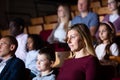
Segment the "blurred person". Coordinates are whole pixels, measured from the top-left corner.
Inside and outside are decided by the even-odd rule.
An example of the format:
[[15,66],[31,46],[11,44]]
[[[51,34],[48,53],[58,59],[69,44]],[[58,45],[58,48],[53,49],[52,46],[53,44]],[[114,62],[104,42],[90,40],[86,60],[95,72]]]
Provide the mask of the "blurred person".
[[94,43],[96,39],[95,35],[99,24],[99,19],[97,14],[93,12],[90,11],[90,0],[78,0],[77,7],[78,7],[79,15],[72,19],[71,24],[72,25],[80,23],[82,23],[86,24],[90,31],[92,38],[92,39]]
[[25,63],[26,53],[26,47],[27,39],[28,35],[24,33],[25,22],[24,21],[22,18],[17,18],[13,19],[9,22],[10,34],[15,37],[16,37],[16,38],[18,42],[18,47],[15,53],[16,57],[17,57],[24,61]]
[[115,27],[116,32],[119,33],[120,33],[120,9],[119,0],[108,0],[108,8],[111,12],[111,13],[105,16],[103,20],[104,21],[108,21],[113,23]]
[[[53,44],[56,52],[57,58],[54,66],[56,67],[60,67],[63,63],[65,58],[66,59],[70,54],[70,52],[68,51],[70,51],[68,46],[65,40],[66,39],[66,35],[68,28],[69,26],[70,28],[70,14],[69,9],[67,5],[60,5],[59,4],[57,13],[58,17],[58,22],[56,28],[51,32],[50,36],[49,36],[47,41],[51,44]],[[59,56],[61,57],[58,57]]]

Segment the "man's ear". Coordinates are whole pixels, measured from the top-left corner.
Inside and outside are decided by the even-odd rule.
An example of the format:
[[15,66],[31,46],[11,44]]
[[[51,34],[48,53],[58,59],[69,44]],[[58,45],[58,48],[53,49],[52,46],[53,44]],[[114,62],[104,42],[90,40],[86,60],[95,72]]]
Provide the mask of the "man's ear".
[[15,48],[15,45],[12,44],[10,47],[10,49],[12,52]]

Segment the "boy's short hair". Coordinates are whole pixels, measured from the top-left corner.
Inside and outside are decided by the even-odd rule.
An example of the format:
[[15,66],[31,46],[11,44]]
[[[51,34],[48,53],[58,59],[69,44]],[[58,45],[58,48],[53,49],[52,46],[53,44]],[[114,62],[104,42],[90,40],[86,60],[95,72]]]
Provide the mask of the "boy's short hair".
[[45,48],[41,48],[39,52],[40,56],[42,54],[45,54],[50,61],[55,61],[55,50],[51,47],[43,47]]

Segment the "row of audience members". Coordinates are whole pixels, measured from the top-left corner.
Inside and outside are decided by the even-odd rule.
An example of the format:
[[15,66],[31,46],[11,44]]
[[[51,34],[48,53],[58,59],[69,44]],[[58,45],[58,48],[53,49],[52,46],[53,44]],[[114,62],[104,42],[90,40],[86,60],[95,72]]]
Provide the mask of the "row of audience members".
[[[26,75],[26,68],[25,68],[25,63],[22,60],[16,57],[15,55],[15,52],[18,46],[18,43],[15,37],[8,35],[1,38],[0,40],[0,57],[1,57],[1,62],[0,62],[0,80],[28,80],[28,78],[29,78],[29,80],[31,80],[33,78],[33,75],[30,74],[30,79],[28,75],[28,78],[27,78],[27,75]],[[35,72],[36,70],[35,70],[36,68],[37,67],[37,70],[38,70],[39,74],[37,77],[35,77],[33,80],[55,80],[55,75],[51,73],[53,73],[53,70],[51,70],[52,67],[51,67],[55,61],[55,51],[52,48],[45,47],[40,49],[40,51],[37,53],[37,57],[36,54],[34,53],[32,55],[30,53],[29,56],[31,56],[29,58],[31,60],[31,62],[28,61],[28,63],[31,63],[31,64],[26,64],[26,67],[28,67],[31,71],[32,74],[35,74]],[[36,61],[34,62],[34,60],[37,60],[37,66],[35,67],[36,64],[35,63],[36,63]],[[29,49],[30,51],[36,51],[33,49],[30,50],[30,48]],[[32,60],[34,58],[34,60]],[[34,56],[35,55],[35,56]],[[33,56],[33,57],[32,57]],[[32,57],[32,58],[31,57]],[[35,58],[34,57],[35,57]],[[32,64],[33,63],[33,64]]]
[[[55,60],[55,52],[53,48],[47,47],[41,48],[43,47],[36,46],[41,40],[39,41],[37,35],[30,35],[27,40],[27,51],[28,49],[27,57],[25,63],[20,59],[15,56],[15,52],[17,48],[18,44],[17,40],[12,36],[5,36],[0,39],[0,55],[2,59],[1,63],[0,64],[0,71],[1,69],[0,78],[2,80],[25,80],[26,76],[25,78],[25,67],[31,70],[31,72],[30,77],[34,79],[32,80],[54,80],[57,78],[57,80],[98,80],[101,78],[98,76],[102,75],[98,72],[100,71],[100,66],[99,61],[96,56],[95,53],[94,47],[92,43],[92,39],[90,35],[89,36],[90,32],[88,28],[85,24],[76,24],[69,29],[67,35],[67,42],[70,48],[70,49],[74,55],[69,59],[66,60],[60,69],[60,70],[57,76],[54,74],[53,73],[52,67],[53,67]],[[103,38],[104,39],[102,44],[99,45],[104,45],[104,41],[106,46],[106,40],[110,40],[106,38],[109,32],[113,32],[112,31],[108,31],[108,27],[110,30],[110,26],[106,26],[106,22],[99,27],[100,33],[102,29],[106,29],[105,33],[102,33],[103,34],[107,33],[106,34]],[[107,58],[104,58],[105,64],[109,60],[107,55]],[[35,46],[35,42],[37,43]],[[114,45],[116,44],[114,43],[113,43]],[[118,54],[117,51],[116,54]],[[101,36],[101,32],[100,34]],[[115,50],[117,50],[116,48]],[[108,54],[109,56],[109,53]],[[72,71],[69,71],[70,70]],[[89,75],[90,74],[92,75]]]
[[[80,13],[79,15],[75,17],[72,21],[70,21],[69,8],[65,5],[60,5],[58,8],[58,23],[55,28],[51,33],[47,40],[51,47],[44,47],[42,39],[37,35],[33,35],[35,34],[28,35],[23,33],[24,29],[24,20],[20,19],[15,19],[11,20],[9,25],[10,27],[10,32],[12,36],[6,36],[0,39],[0,56],[2,60],[0,64],[0,80],[25,80],[25,74],[22,73],[25,71],[25,67],[29,69],[30,71],[30,77],[34,80],[56,80],[54,79],[61,80],[97,80],[101,79],[99,77],[100,65],[112,65],[115,67],[119,64],[113,58],[119,55],[119,50],[118,46],[115,42],[116,31],[117,32],[119,32],[120,28],[120,22],[119,24],[120,19],[118,7],[118,1],[116,0],[108,0],[108,8],[111,10],[112,14],[105,16],[105,18],[102,23],[99,24],[99,22],[97,14],[89,10],[90,2],[89,0],[78,0],[78,9]],[[52,69],[53,65],[55,67],[60,67],[60,70],[57,76],[57,77],[52,73],[54,72]],[[62,61],[58,64],[55,60],[55,54],[60,55],[65,55],[59,60]],[[98,41],[100,42],[96,42],[96,32],[99,32],[97,33]],[[65,59],[69,57],[71,59]],[[55,51],[52,49],[53,47]],[[36,64],[37,61],[37,66]]]
[[[47,40],[51,44],[54,44],[55,50],[57,55],[59,56],[61,55],[62,58],[59,57],[61,62],[59,63],[59,65],[57,65],[58,64],[58,61],[57,64],[55,64],[55,66],[61,66],[66,58],[67,57],[71,56],[71,54],[70,55],[69,48],[68,49],[66,45],[67,43],[65,42],[65,39],[66,39],[66,33],[67,33],[68,28],[72,25],[79,24],[79,23],[84,23],[85,25],[87,25],[88,28],[89,28],[90,31],[90,33],[92,37],[93,44],[95,44],[99,42],[97,41],[99,36],[99,30],[98,29],[101,24],[99,23],[99,18],[98,18],[98,15],[95,13],[91,11],[90,11],[90,7],[89,7],[90,6],[90,0],[78,0],[78,4],[77,5],[78,6],[78,10],[81,13],[70,21],[70,13],[68,9],[69,9],[68,6],[65,5],[61,5],[58,7],[58,12],[57,13],[58,13],[58,23],[53,31],[51,33]],[[114,26],[115,29],[115,31],[112,31],[116,33],[113,33],[113,37],[115,37],[114,34],[119,33],[120,32],[120,24],[119,21],[120,21],[120,10],[119,10],[119,5],[118,4],[119,1],[118,0],[108,0],[108,8],[111,11],[111,14],[106,15],[105,18],[103,19],[103,21],[107,25],[107,22],[111,22],[111,23],[108,23],[108,25],[111,24],[112,26]],[[102,54],[102,52],[100,52],[101,54],[97,55],[98,57],[101,57],[105,55],[101,55]],[[112,42],[110,42],[110,44],[108,44],[109,45],[108,50],[111,45],[113,43],[113,39]],[[115,54],[116,57],[118,54],[115,53],[113,52]],[[69,54],[69,55],[63,55],[66,54],[66,53]],[[64,54],[61,54],[61,53],[64,53]],[[111,23],[113,23],[113,25]],[[112,38],[115,39],[115,38]],[[106,45],[105,45],[106,48]],[[63,35],[65,35],[63,36]],[[113,46],[114,47],[114,46]],[[100,58],[99,58],[100,59]]]

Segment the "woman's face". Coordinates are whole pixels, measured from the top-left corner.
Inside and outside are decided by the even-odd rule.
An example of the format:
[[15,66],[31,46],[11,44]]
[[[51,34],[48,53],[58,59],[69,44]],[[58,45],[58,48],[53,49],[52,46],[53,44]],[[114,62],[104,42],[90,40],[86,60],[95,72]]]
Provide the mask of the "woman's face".
[[65,11],[63,7],[64,6],[60,6],[59,5],[58,10],[57,14],[58,12],[58,17],[64,17],[65,15]]
[[32,38],[29,37],[27,40],[27,47],[28,51],[35,49],[33,47],[34,42],[33,42]]
[[67,42],[72,52],[80,51],[83,47],[83,43],[84,43],[82,39],[81,39],[79,34],[76,30],[72,29],[73,30],[68,31],[67,38]]
[[51,64],[53,64],[46,58],[48,57],[44,54],[39,54],[37,58],[37,69],[40,71],[45,71],[50,69],[51,68]]
[[108,9],[111,11],[113,11],[117,9],[117,4],[115,0],[108,0]]
[[108,35],[109,33],[105,25],[101,25],[99,28],[99,35],[100,39],[104,42],[104,41],[108,40]]

